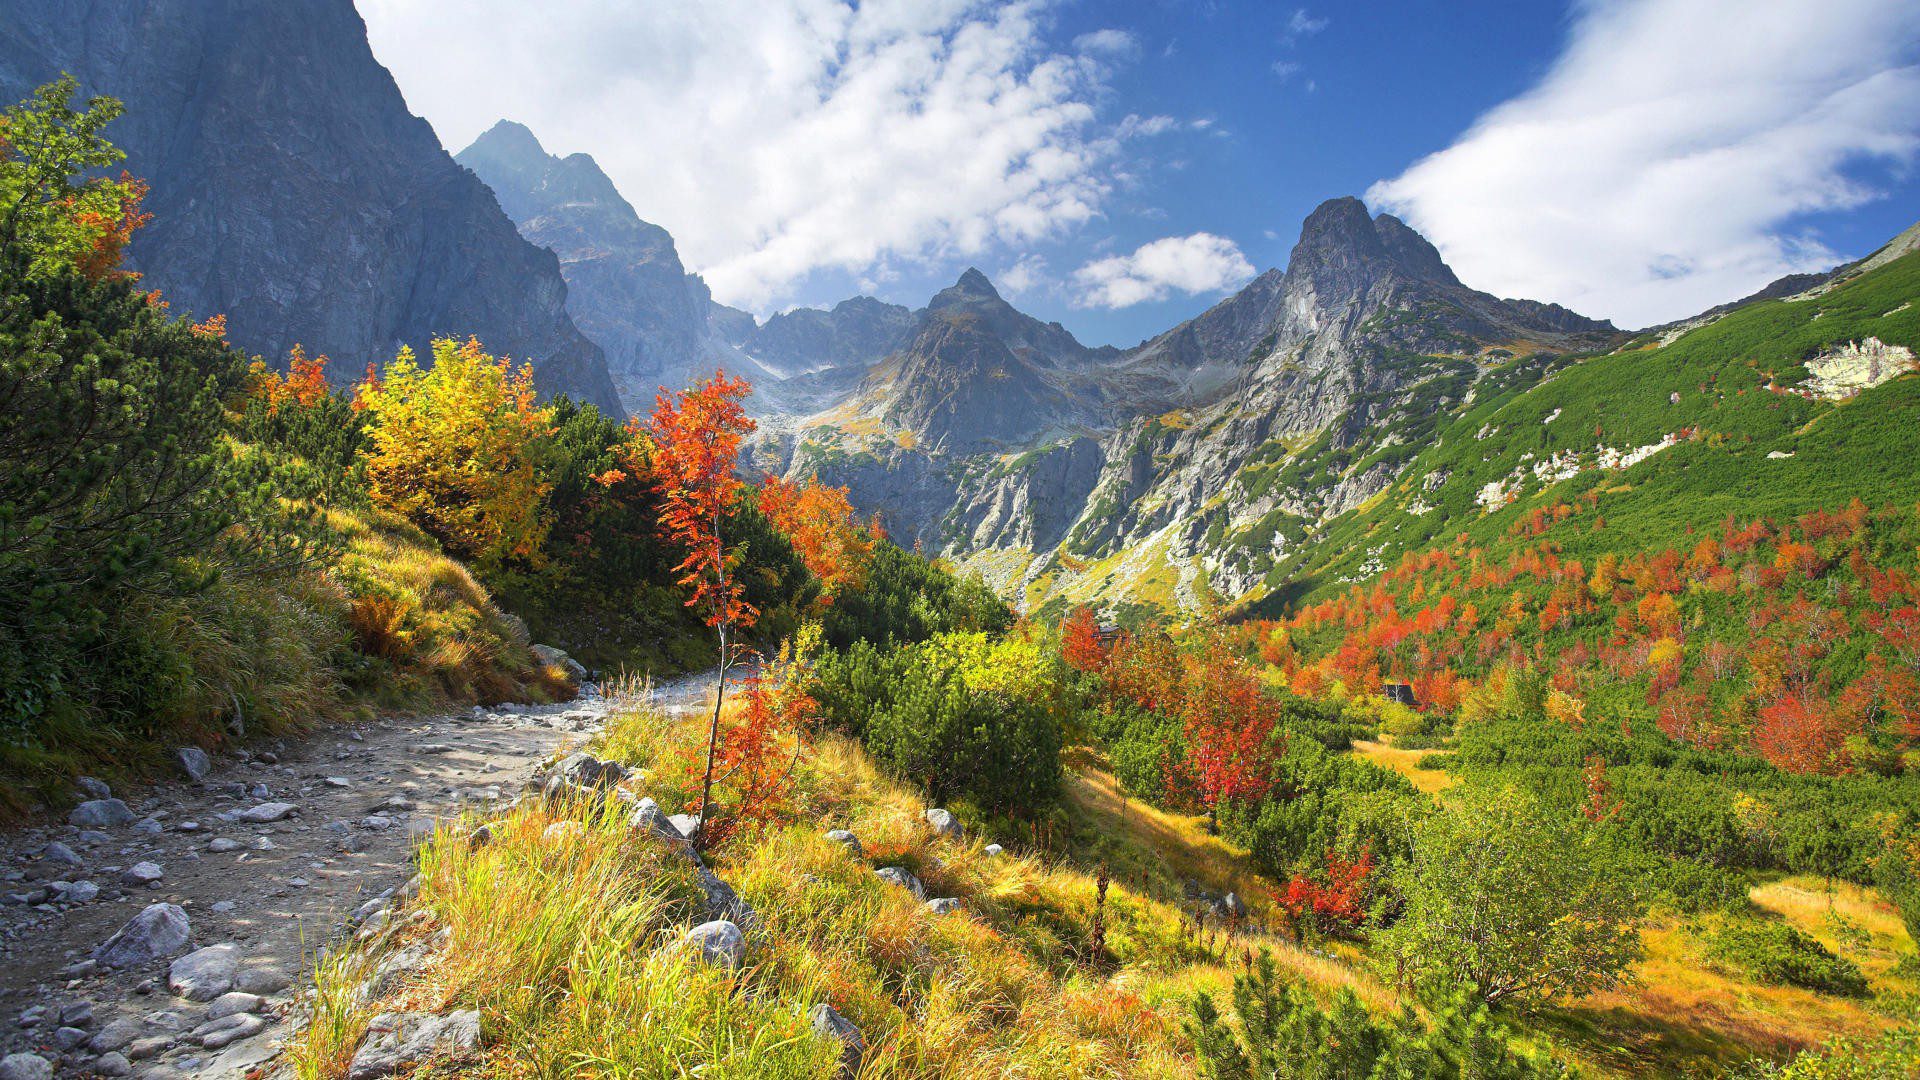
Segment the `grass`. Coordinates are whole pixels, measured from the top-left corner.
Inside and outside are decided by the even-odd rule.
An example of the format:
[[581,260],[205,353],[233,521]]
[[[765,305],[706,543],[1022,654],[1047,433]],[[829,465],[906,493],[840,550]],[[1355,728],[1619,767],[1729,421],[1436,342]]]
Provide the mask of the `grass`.
[[[1184,1024],[1194,992],[1224,993],[1252,950],[1269,949],[1285,973],[1324,1001],[1348,987],[1380,1014],[1396,1013],[1404,1002],[1370,973],[1363,945],[1334,942],[1306,948],[1257,929],[1275,901],[1243,852],[1206,831],[1204,819],[1168,813],[1125,798],[1096,753],[1072,751],[1064,800],[1042,849],[990,856],[977,832],[957,840],[935,836],[921,818],[926,803],[845,739],[823,735],[800,754],[791,795],[766,825],[721,843],[708,861],[760,916],[746,969],[731,973],[695,965],[675,947],[682,932],[707,917],[688,866],[651,837],[628,831],[619,801],[558,806],[529,801],[492,823],[493,841],[475,849],[464,840],[474,821],[447,823],[421,855],[422,886],[379,946],[336,953],[321,966],[307,1024],[289,1054],[303,1080],[339,1078],[370,1016],[392,1008],[481,1010],[487,1046],[480,1076],[834,1076],[838,1046],[808,1030],[807,1010],[827,1001],[862,1030],[868,1048],[861,1078],[1177,1077],[1198,1075]],[[1914,946],[1870,891],[1836,889],[1833,908],[1865,937],[1833,934],[1821,882],[1786,877],[1754,886],[1757,911],[1791,921],[1872,970],[1877,998],[1852,1000],[1752,982],[1706,962],[1715,917],[1654,916],[1641,931],[1647,955],[1621,990],[1503,1016],[1523,1042],[1547,1048],[1592,1076],[1716,1075],[1758,1054],[1779,1057],[1837,1036],[1876,1037],[1911,984],[1889,972]],[[638,770],[629,787],[678,812],[695,803],[702,718],[669,719],[634,706],[614,722],[595,751]],[[1214,892],[1239,891],[1256,913],[1238,937],[1196,924],[1180,897],[1185,877]],[[382,951],[437,940],[429,964],[368,998],[359,987]],[[960,898],[965,914],[937,916],[872,870],[905,866],[935,895]],[[1418,752],[1365,743],[1364,756],[1389,755],[1417,773]],[[864,845],[858,857],[822,834],[849,828]],[[1104,908],[1096,904],[1098,867],[1113,873]]]
[[[1195,1075],[1183,1023],[1194,990],[1225,990],[1253,939],[1202,934],[1159,890],[1117,879],[1100,906],[1096,879],[1074,862],[1017,854],[987,855],[984,840],[938,838],[923,823],[921,798],[881,773],[858,746],[830,735],[809,744],[791,798],[774,821],[709,853],[711,865],[756,910],[762,923],[745,970],[729,974],[691,964],[674,946],[685,927],[705,919],[687,866],[653,838],[627,831],[619,802],[574,807],[526,803],[493,823],[493,841],[475,849],[463,839],[473,822],[448,823],[421,854],[422,887],[377,950],[333,958],[319,969],[313,1016],[290,1051],[298,1076],[312,1080],[340,1076],[370,1016],[393,1007],[480,1009],[488,1044],[484,1076],[832,1076],[839,1047],[810,1033],[804,1018],[813,1003],[829,1002],[861,1029],[869,1047],[861,1077],[1158,1077]],[[696,800],[690,767],[702,732],[699,718],[670,720],[636,708],[614,723],[597,750],[645,772],[642,789],[671,813]],[[427,966],[372,999],[357,993],[371,954],[435,938],[443,943]],[[1194,840],[1193,824],[1142,812],[1120,842],[1176,856]],[[931,896],[958,897],[966,914],[937,916],[872,870],[897,864],[917,874]],[[1262,939],[1316,986],[1358,979],[1342,962]],[[1217,843],[1197,845],[1188,866],[1211,882],[1245,858]],[[863,858],[821,835],[834,826],[850,829],[863,840]],[[1112,779],[1097,771],[1080,783],[1090,800]],[[1094,933],[1095,910],[1103,912],[1104,941]]]
[[542,670],[484,588],[462,566],[402,519],[381,512],[329,510],[326,519],[339,544],[330,559],[277,574],[222,575],[205,591],[176,598],[137,597],[120,612],[122,636],[150,656],[153,670],[141,690],[149,695],[136,722],[116,723],[92,706],[53,712],[20,738],[0,739],[0,822],[70,799],[74,777],[94,774],[117,786],[168,773],[171,748],[191,743],[213,750],[246,739],[289,736],[318,726],[386,713],[427,711],[456,703],[551,699],[571,693],[563,672]]
[[1384,741],[1356,740],[1351,753],[1357,758],[1401,774],[1423,793],[1436,795],[1457,783],[1458,778],[1446,772],[1424,766],[1425,759],[1438,751],[1431,749],[1402,749]]

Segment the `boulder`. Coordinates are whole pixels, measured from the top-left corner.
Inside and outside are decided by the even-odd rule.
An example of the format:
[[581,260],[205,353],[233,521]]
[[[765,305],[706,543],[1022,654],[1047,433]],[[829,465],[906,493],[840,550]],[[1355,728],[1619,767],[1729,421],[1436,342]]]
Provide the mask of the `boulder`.
[[626,768],[617,762],[600,760],[585,752],[574,752],[558,763],[548,772],[542,791],[548,799],[582,796],[606,791],[615,787],[628,776]]
[[0,1058],[0,1080],[51,1080],[54,1075],[53,1064],[46,1059],[35,1054],[23,1053],[13,1053]]
[[76,785],[82,794],[89,799],[107,799],[112,797],[111,787],[103,781],[90,776],[81,776],[76,781]]
[[58,841],[54,841],[47,844],[40,852],[40,858],[48,862],[66,866],[77,867],[83,865],[83,861],[69,846]]
[[135,820],[135,816],[126,803],[116,798],[101,798],[83,802],[74,807],[68,818],[70,824],[82,828],[109,828],[127,825]]
[[875,874],[883,880],[910,891],[918,899],[925,900],[925,891],[923,885],[912,873],[901,867],[887,867],[875,871]]
[[377,1080],[398,1074],[432,1058],[451,1056],[478,1049],[481,1035],[479,1012],[466,1009],[443,1016],[417,1013],[387,1013],[377,1016],[370,1022],[365,1039],[355,1053],[348,1070],[348,1080]]
[[748,931],[756,929],[758,925],[757,913],[728,885],[696,858],[695,863],[696,879],[704,894],[706,911],[712,919],[730,921]]
[[175,763],[188,780],[196,783],[204,779],[212,770],[212,761],[205,751],[197,747],[188,746],[176,749],[174,753]]
[[298,813],[298,808],[295,804],[284,802],[264,802],[242,810],[232,812],[230,816],[232,820],[258,824],[276,822]]
[[958,898],[947,897],[933,899],[926,902],[925,907],[930,914],[937,915],[944,915],[964,910],[962,903]]
[[672,828],[684,839],[691,841],[697,836],[701,823],[701,819],[699,815],[688,814],[670,815],[668,821]]
[[190,933],[190,922],[182,907],[169,903],[152,904],[136,915],[94,952],[93,959],[103,966],[112,969],[140,966],[178,953],[187,943]]
[[544,666],[557,667],[566,673],[567,677],[576,683],[584,682],[588,676],[588,671],[565,651],[552,646],[536,644],[529,647]]
[[208,1007],[207,1016],[209,1021],[240,1013],[257,1013],[265,1006],[265,999],[257,994],[233,991],[221,995],[213,1000]]
[[1222,908],[1229,917],[1242,918],[1249,914],[1246,906],[1236,893],[1229,891],[1222,901]]
[[168,971],[168,986],[171,992],[190,1001],[211,1002],[230,991],[242,959],[241,947],[234,943],[222,943],[200,949],[174,960]]
[[93,1068],[96,1073],[105,1077],[123,1077],[131,1074],[132,1068],[130,1061],[124,1054],[117,1052],[110,1052],[103,1055],[94,1062]]
[[273,967],[262,967],[243,970],[234,978],[234,991],[263,996],[279,993],[290,985],[290,978],[284,971]]
[[685,838],[669,818],[650,797],[643,797],[635,805],[628,818],[628,828],[649,831],[663,838],[683,842]]
[[830,1005],[824,1002],[815,1005],[808,1014],[811,1028],[816,1035],[833,1039],[842,1044],[840,1076],[851,1077],[858,1073],[864,1054],[865,1047],[864,1040],[858,1028],[840,1014]]
[[700,961],[713,966],[737,969],[744,963],[746,952],[745,937],[739,926],[730,921],[722,919],[701,924],[688,931],[682,943],[682,947],[697,950]]
[[1001,844],[987,844],[983,849],[983,854],[988,857],[996,857],[1000,856],[1005,852]]
[[[146,1029],[140,1020],[129,1017],[124,1017],[110,1022],[93,1036],[89,1044],[90,1049],[96,1052],[106,1052],[120,1050],[141,1041],[141,1033]],[[138,1054],[131,1055],[138,1059]]]
[[140,861],[120,873],[119,880],[122,885],[139,888],[151,886],[164,878],[164,869],[159,865],[150,861]]
[[205,1049],[221,1049],[232,1043],[254,1036],[267,1029],[267,1021],[261,1017],[245,1013],[233,1013],[203,1023],[192,1032],[192,1037]]
[[924,815],[926,822],[937,834],[958,839],[964,832],[957,820],[951,812],[940,808],[927,809]]
[[857,836],[849,830],[841,829],[834,829],[825,834],[826,838],[846,846],[855,857],[863,857],[864,853],[863,847]]

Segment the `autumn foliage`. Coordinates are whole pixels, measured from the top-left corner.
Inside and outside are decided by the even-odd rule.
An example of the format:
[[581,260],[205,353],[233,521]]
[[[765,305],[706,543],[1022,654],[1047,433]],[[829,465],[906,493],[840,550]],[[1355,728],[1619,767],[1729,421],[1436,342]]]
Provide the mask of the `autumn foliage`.
[[660,529],[686,552],[676,569],[680,582],[691,591],[686,605],[695,608],[708,625],[718,628],[750,625],[757,613],[744,599],[744,589],[735,572],[740,553],[727,549],[724,526],[744,487],[734,472],[742,439],[756,427],[741,405],[750,390],[748,382],[717,372],[710,379],[682,393],[660,392],[648,429],[654,441],[653,482],[663,501]]
[[860,587],[868,558],[876,539],[868,525],[856,519],[847,488],[822,486],[814,477],[798,484],[769,474],[760,486],[759,507],[776,528],[784,533],[810,572],[823,584],[822,603],[830,603],[836,591]]
[[[551,431],[551,411],[538,405],[530,365],[513,368],[508,360],[487,355],[476,338],[461,342],[444,338],[433,341],[433,367],[421,368],[406,347],[376,381],[359,387],[357,399],[367,416],[367,478],[372,499],[412,519],[452,552],[487,564],[510,558],[537,560],[548,525],[543,499],[549,485],[537,475],[529,450],[533,441]],[[292,395],[301,392],[300,371],[289,377]]]

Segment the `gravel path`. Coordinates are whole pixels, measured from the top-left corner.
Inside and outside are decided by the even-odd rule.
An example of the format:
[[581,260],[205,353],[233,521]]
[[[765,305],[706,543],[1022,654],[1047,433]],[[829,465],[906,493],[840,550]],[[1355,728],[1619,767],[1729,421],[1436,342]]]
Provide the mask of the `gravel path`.
[[[291,998],[314,951],[339,937],[356,907],[396,890],[410,875],[410,850],[440,817],[513,799],[534,764],[563,746],[582,742],[600,727],[609,708],[605,699],[589,698],[554,706],[504,706],[441,717],[392,719],[327,730],[215,763],[200,782],[183,780],[138,793],[112,793],[125,803],[89,802],[77,813],[100,824],[52,824],[0,832],[0,1080],[37,1080],[44,1061],[62,1076],[239,1077],[272,1056]],[[655,702],[671,712],[707,702],[711,674],[689,676],[656,687]],[[96,959],[96,951],[138,915],[143,926]]]

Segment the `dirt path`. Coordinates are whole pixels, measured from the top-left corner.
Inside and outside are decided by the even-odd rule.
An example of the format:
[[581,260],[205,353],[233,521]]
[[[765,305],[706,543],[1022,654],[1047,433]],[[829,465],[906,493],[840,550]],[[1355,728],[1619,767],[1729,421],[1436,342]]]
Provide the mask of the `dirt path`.
[[[0,1079],[15,1065],[30,1076],[39,1066],[6,1056],[29,1051],[55,1064],[59,1076],[240,1077],[273,1054],[291,998],[314,951],[341,936],[351,912],[408,880],[412,846],[439,818],[512,800],[535,763],[563,745],[582,742],[602,725],[609,703],[594,697],[556,706],[503,706],[442,717],[394,719],[323,731],[217,763],[203,779],[120,795],[132,813],[127,821],[87,828],[64,823],[0,832]],[[176,905],[190,925],[187,943],[165,957],[110,971],[92,958],[97,948],[153,905]],[[706,701],[711,674],[689,676],[655,688],[656,704],[675,711]],[[211,973],[186,995],[169,987],[170,962],[211,945],[235,946],[200,954]],[[234,992],[209,1003],[208,999],[230,982]]]

